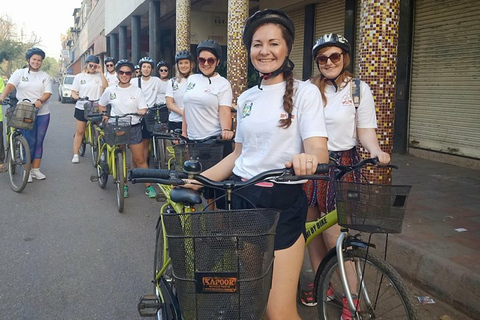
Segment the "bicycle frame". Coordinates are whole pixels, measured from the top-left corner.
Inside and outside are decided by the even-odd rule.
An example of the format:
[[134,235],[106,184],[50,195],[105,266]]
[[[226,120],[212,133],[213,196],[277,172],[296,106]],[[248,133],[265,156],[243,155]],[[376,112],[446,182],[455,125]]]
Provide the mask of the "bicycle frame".
[[306,246],[316,237],[334,225],[338,222],[337,212],[338,211],[334,210],[329,213],[321,217],[314,221],[306,222],[306,233],[307,237],[305,245]]
[[106,150],[107,157],[106,161],[109,169],[109,173],[113,176],[114,180],[117,180],[117,173],[115,163],[115,155],[118,151],[122,153],[122,160],[123,164],[124,178],[127,174],[126,155],[126,150],[118,145],[110,145],[103,141],[102,142],[103,136],[103,132],[100,132],[98,139],[99,150],[98,155],[97,163],[99,163],[101,154]]

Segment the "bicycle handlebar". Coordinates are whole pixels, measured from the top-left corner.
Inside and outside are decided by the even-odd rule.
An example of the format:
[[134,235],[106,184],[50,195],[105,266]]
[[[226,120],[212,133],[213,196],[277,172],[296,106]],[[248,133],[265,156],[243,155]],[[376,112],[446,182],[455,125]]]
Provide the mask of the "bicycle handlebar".
[[398,166],[390,164],[386,164],[384,165],[379,163],[379,161],[378,157],[374,157],[376,158],[368,158],[361,161],[356,164],[352,165],[342,165],[336,164],[334,163],[329,165],[334,167],[339,171],[335,174],[336,180],[341,180],[339,179],[345,175],[345,174],[350,172],[361,168],[369,164],[371,164],[379,167],[390,168],[398,169]]

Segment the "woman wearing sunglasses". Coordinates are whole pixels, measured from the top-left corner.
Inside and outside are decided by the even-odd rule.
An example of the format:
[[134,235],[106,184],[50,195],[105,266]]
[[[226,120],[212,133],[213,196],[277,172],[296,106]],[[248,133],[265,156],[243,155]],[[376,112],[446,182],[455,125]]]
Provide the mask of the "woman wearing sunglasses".
[[106,87],[108,87],[108,82],[102,70],[99,58],[93,55],[89,55],[86,59],[83,71],[75,76],[72,86],[72,96],[76,101],[74,116],[76,120],[76,131],[73,144],[73,151],[74,155],[72,159],[73,164],[79,163],[79,155],[78,155],[81,144],[86,128],[87,119],[84,116],[84,106],[88,101],[78,99],[88,97],[89,100],[98,100]]
[[[352,83],[353,75],[347,70],[351,60],[351,51],[349,42],[341,35],[331,33],[325,35],[317,40],[312,49],[312,55],[316,62],[320,74],[311,80],[319,89],[325,106],[324,111],[328,137],[328,149],[331,157],[343,165],[357,164],[360,160],[360,156],[357,151],[357,144],[358,140],[369,151],[372,157],[378,157],[381,163],[390,163],[390,156],[381,150],[376,135],[377,124],[373,96],[368,85],[364,82],[360,81],[360,102],[357,107],[354,103],[352,91]],[[309,203],[308,220],[312,220],[335,209],[335,196],[332,184],[322,180],[307,181],[304,187]],[[315,272],[325,254],[333,247],[340,232],[338,225],[324,232],[322,237],[316,237],[308,247],[310,259]],[[301,300],[303,304],[310,306],[315,305],[312,291],[301,291]],[[360,182],[360,174],[356,172],[346,176],[345,181]],[[344,309],[341,319],[351,319],[348,303]],[[332,178],[334,173],[333,169],[329,172]]]
[[186,91],[183,99],[184,107],[184,115],[182,127],[183,135],[194,140],[199,140],[214,136],[220,136],[225,140],[229,140],[233,138],[231,111],[232,101],[232,89],[228,80],[218,74],[216,70],[221,61],[222,55],[222,50],[219,44],[213,40],[203,40],[197,47],[197,62],[200,70],[200,74],[191,75],[188,79]]

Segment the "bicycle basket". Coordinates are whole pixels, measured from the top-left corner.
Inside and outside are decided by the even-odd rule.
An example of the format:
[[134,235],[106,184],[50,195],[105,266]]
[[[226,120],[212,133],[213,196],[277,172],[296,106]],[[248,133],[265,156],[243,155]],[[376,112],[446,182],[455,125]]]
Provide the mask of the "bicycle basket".
[[222,143],[217,143],[213,140],[205,143],[191,143],[179,144],[174,146],[175,158],[175,162],[176,168],[183,168],[183,165],[186,160],[194,159],[199,161],[202,166],[202,170],[209,169],[222,160],[223,156],[224,144]]
[[146,114],[144,118],[146,129],[150,132],[155,132],[162,133],[167,132],[168,128],[168,118],[169,112],[166,104],[161,104],[159,105],[155,105],[151,108],[148,109]]
[[19,129],[29,130],[33,129],[36,119],[37,115],[37,111],[34,105],[30,102],[25,101],[21,101],[16,105],[11,107],[6,110],[7,126]]
[[107,123],[104,129],[105,141],[107,144],[112,145],[127,144],[130,142],[131,120],[130,118],[120,118],[122,119],[117,119]]
[[[89,101],[84,104],[84,115],[85,119],[95,122],[97,122],[101,120],[102,118],[102,116],[97,114],[100,114],[100,110],[97,102],[93,102]],[[96,114],[98,115],[93,115]]]
[[411,186],[366,184],[334,181],[336,197],[338,220],[338,224],[344,227],[351,228],[362,232],[373,233],[400,233],[402,229],[402,224],[405,212],[406,202]]
[[274,234],[280,211],[269,209],[254,209],[250,210],[240,210],[190,213],[163,215],[175,282],[183,319],[207,320],[220,318],[232,320],[239,319],[261,319],[264,313],[271,285],[273,264]]

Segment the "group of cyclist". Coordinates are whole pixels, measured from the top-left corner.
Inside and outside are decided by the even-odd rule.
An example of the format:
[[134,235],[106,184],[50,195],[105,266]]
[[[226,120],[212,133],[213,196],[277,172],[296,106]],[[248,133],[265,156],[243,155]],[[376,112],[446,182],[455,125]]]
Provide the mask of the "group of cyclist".
[[[201,174],[213,180],[236,179],[248,179],[261,172],[285,166],[292,167],[299,176],[313,174],[318,163],[328,163],[329,157],[344,165],[358,163],[360,156],[357,151],[358,141],[369,151],[372,157],[378,157],[381,163],[390,163],[390,156],[381,150],[375,131],[377,126],[373,96],[366,82],[359,81],[360,101],[353,102],[353,75],[347,70],[352,59],[350,43],[339,34],[326,34],[316,41],[311,52],[320,74],[306,82],[294,79],[294,64],[289,58],[295,38],[295,27],[290,17],[281,10],[266,9],[257,12],[248,18],[244,27],[243,42],[248,52],[250,61],[260,76],[258,85],[243,92],[238,99],[237,122],[235,137],[232,125],[232,90],[229,81],[218,74],[217,68],[222,58],[222,49],[215,40],[204,40],[196,48],[196,60],[192,53],[186,50],[179,51],[175,56],[176,77],[168,78],[169,64],[161,60],[156,66],[152,58],[144,57],[138,63],[138,76],[136,66],[128,60],[105,59],[105,74],[97,56],[88,56],[84,70],[74,78],[72,95],[77,101],[75,106],[76,132],[73,147],[73,163],[79,163],[78,152],[85,128],[82,97],[98,101],[102,111],[110,104],[112,116],[133,113],[142,115],[156,103],[165,103],[170,111],[168,129],[181,129],[184,136],[194,140],[214,136],[235,140],[234,149],[219,163]],[[303,260],[305,240],[305,221],[335,209],[335,197],[332,185],[325,181],[319,180],[305,183],[252,186],[242,191],[249,201],[234,198],[233,206],[238,209],[254,206],[281,209],[275,240],[275,256],[272,286],[266,310],[266,319],[300,319],[296,308],[297,288]],[[26,55],[28,67],[15,71],[0,97],[2,101],[13,89],[17,89],[17,99],[30,99],[40,111],[34,130],[25,133],[32,151],[32,164],[31,178],[44,179],[44,175],[39,171],[43,140],[49,123],[48,99],[51,94],[51,82],[47,74],[39,70],[46,53],[37,48],[31,48]],[[139,116],[131,116],[132,132],[129,145],[135,167],[147,168],[146,151],[151,133],[146,130]],[[338,228],[331,228],[308,246],[312,266],[316,269],[327,250],[335,246],[335,240],[340,232]],[[313,306],[313,295],[306,290],[302,295],[302,303]],[[145,192],[150,197],[157,196],[153,186],[145,184]],[[348,305],[344,301],[343,320],[352,318]],[[199,189],[198,182],[188,181],[187,187]],[[353,174],[346,178],[357,183],[360,176]],[[197,62],[200,74],[192,73]],[[155,66],[160,77],[152,77]]]

